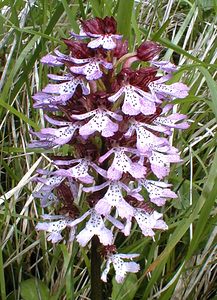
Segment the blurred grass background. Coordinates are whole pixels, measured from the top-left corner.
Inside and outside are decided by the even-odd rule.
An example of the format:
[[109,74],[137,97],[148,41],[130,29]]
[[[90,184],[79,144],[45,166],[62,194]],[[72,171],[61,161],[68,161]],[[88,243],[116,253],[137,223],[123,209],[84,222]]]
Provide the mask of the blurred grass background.
[[192,299],[217,299],[217,242],[217,209],[216,205],[217,185],[216,121],[217,115],[217,87],[216,83],[217,63],[217,2],[213,0],[185,0],[181,1],[169,0],[136,1],[132,0],[58,0],[1,0],[0,5],[0,87],[1,91],[0,100],[0,227],[1,236],[0,259],[0,299],[5,300],[49,299],[54,300],[89,299],[90,289],[88,249],[80,249],[76,243],[53,245],[47,242],[44,235],[35,232],[34,227],[42,211],[38,202],[30,195],[36,187],[30,180],[38,166],[50,165],[49,154],[54,151],[34,151],[27,148],[30,128],[38,129],[44,125],[43,112],[33,109],[31,95],[46,85],[48,68],[42,66],[39,62],[40,58],[57,47],[64,48],[61,38],[68,37],[70,29],[78,33],[77,20],[96,16],[103,17],[112,15],[117,18],[119,31],[129,40],[131,51],[145,39],[156,41],[165,47],[163,58],[168,59],[181,66],[174,79],[181,80],[191,87],[190,95],[185,100],[177,100],[175,110],[188,115],[191,127],[183,132],[176,132],[172,137],[174,145],[182,151],[183,163],[172,167],[169,179],[178,195],[179,199],[168,201],[162,211],[169,226],[168,232],[157,233],[155,241],[143,237],[136,226],[129,237],[118,236],[117,243],[120,251],[141,253],[139,260],[142,269],[138,275],[130,274],[122,285],[117,285],[114,280],[104,286],[105,299],[120,300],[143,299],[179,300]]

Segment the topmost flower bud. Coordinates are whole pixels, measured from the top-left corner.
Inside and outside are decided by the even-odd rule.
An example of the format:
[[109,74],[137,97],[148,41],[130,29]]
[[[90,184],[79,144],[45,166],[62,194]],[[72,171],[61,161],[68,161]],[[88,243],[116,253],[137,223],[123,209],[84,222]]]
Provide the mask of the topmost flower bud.
[[103,19],[101,18],[96,18],[98,17],[88,20],[84,20],[86,21],[81,20],[82,27],[85,33],[90,34],[88,33],[95,34],[115,34],[117,29],[117,25],[116,20],[112,17],[108,17],[108,16]]
[[152,60],[161,52],[162,48],[161,46],[154,42],[150,41],[145,41],[138,47],[137,52],[137,56],[140,60],[144,61],[148,61]]

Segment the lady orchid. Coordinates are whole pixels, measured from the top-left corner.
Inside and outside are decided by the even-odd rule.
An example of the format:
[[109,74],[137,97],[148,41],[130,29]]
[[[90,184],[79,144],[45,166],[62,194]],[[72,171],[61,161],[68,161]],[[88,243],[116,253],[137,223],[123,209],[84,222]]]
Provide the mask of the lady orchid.
[[[30,148],[55,149],[66,144],[71,145],[68,156],[53,157],[54,171],[38,170],[38,175],[34,180],[42,185],[33,195],[40,199],[42,207],[58,204],[59,210],[58,215],[45,215],[41,217],[48,221],[38,223],[36,230],[48,232],[47,239],[54,244],[64,239],[63,231],[69,229],[69,241],[75,240],[83,247],[88,246],[91,239],[96,235],[101,246],[101,252],[107,261],[101,279],[106,282],[110,266],[112,263],[116,273],[115,278],[118,283],[122,282],[128,272],[137,273],[141,267],[131,259],[137,258],[138,254],[127,254],[117,253],[115,242],[116,230],[128,237],[133,223],[138,224],[138,228],[145,237],[154,237],[156,230],[165,230],[169,228],[163,220],[163,214],[156,211],[158,207],[163,206],[168,198],[178,197],[171,189],[171,184],[163,181],[169,173],[171,163],[182,162],[179,153],[168,138],[175,128],[180,129],[188,128],[185,115],[173,112],[173,99],[184,98],[188,95],[189,88],[183,83],[168,83],[177,67],[168,61],[161,61],[157,59],[162,48],[154,42],[145,40],[132,55],[127,55],[127,43],[117,31],[114,17],[105,17],[104,19],[98,18],[82,21],[80,34],[71,33],[71,38],[64,41],[69,50],[67,56],[56,49],[53,54],[48,54],[40,60],[43,64],[61,69],[57,75],[49,74],[48,78],[52,81],[44,89],[33,96],[35,108],[41,108],[49,114],[44,117],[52,126],[31,133],[39,139],[31,141]],[[131,64],[135,61],[146,62],[146,67],[136,68]],[[81,196],[87,201],[78,210]],[[144,200],[143,193],[144,188],[148,195]],[[78,230],[77,225],[82,223],[84,227]]]

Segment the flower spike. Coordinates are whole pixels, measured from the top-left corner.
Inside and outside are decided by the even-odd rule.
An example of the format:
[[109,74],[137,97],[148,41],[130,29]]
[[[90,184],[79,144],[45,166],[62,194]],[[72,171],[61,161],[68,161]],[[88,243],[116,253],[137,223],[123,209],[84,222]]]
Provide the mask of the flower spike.
[[[141,237],[154,239],[156,230],[167,230],[168,226],[163,219],[163,214],[158,212],[168,199],[174,199],[178,197],[172,190],[172,186],[165,177],[169,175],[171,163],[178,163],[182,161],[178,150],[172,144],[171,136],[176,129],[185,129],[189,127],[185,115],[174,112],[174,99],[188,97],[189,87],[181,82],[175,82],[173,75],[179,69],[172,62],[157,59],[163,47],[152,41],[145,41],[132,53],[128,53],[128,42],[117,31],[117,24],[115,18],[106,16],[105,18],[95,18],[80,21],[80,33],[71,32],[69,39],[62,39],[69,52],[65,54],[56,49],[53,54],[46,54],[40,61],[49,67],[58,68],[57,74],[47,74],[51,82],[33,96],[34,108],[40,108],[53,114],[44,114],[44,120],[52,125],[37,132],[30,131],[37,139],[30,142],[29,147],[55,150],[51,160],[52,170],[37,169],[38,175],[32,180],[38,184],[33,196],[39,200],[43,208],[48,209],[50,205],[58,214],[53,216],[49,214],[43,216],[44,222],[38,222],[35,230],[47,232],[47,239],[55,244],[65,239],[65,233],[68,229],[68,241],[77,243],[82,247],[88,247],[91,240],[92,257],[100,255],[106,259],[106,265],[101,278],[106,283],[111,264],[114,268],[116,281],[121,284],[128,273],[137,273],[140,269],[140,265],[132,260],[140,254],[121,254],[116,249],[117,237],[129,236],[125,243],[130,243],[132,229],[137,227]],[[91,262],[91,268],[98,264]]]

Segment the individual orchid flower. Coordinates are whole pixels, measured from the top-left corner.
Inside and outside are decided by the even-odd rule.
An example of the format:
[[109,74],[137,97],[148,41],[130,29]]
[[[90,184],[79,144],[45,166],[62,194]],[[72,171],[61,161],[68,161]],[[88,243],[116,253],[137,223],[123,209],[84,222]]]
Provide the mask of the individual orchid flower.
[[155,97],[154,97],[150,94],[134,86],[130,85],[124,85],[126,86],[120,88],[117,93],[116,93],[108,98],[109,101],[113,102],[117,101],[124,93],[124,98],[122,107],[122,111],[127,115],[137,115],[141,113],[145,115],[150,115],[155,113],[156,109],[156,104],[154,103],[160,103],[162,102]]
[[[65,177],[56,175],[55,171],[47,171],[42,169],[38,169],[37,172],[39,175],[43,175],[50,176],[46,178],[37,176],[31,180],[37,182],[44,184],[41,187],[38,191],[33,193],[33,196],[40,199],[42,207],[46,207],[51,204],[59,202],[57,198],[52,192],[55,188],[59,187],[61,183],[65,180]],[[70,178],[68,181],[69,181],[69,185],[72,186],[73,184],[73,179]]]
[[116,46],[116,40],[120,40],[122,37],[122,35],[116,34],[116,30],[117,26],[115,19],[112,17],[105,17],[104,19],[96,18],[89,20],[87,20],[81,21],[82,26],[82,30],[80,33],[80,37],[88,37],[95,38],[95,39],[88,43],[88,47],[92,48],[94,49],[100,47],[101,45],[103,49],[110,50],[114,49]]
[[133,132],[135,129],[135,123],[140,125],[148,129],[151,129],[151,131],[154,131],[168,135],[172,135],[172,129],[185,129],[189,128],[189,124],[185,121],[181,122],[186,119],[186,115],[182,114],[176,113],[169,114],[169,110],[170,111],[174,105],[168,104],[162,110],[161,114],[157,117],[155,118],[151,124],[143,122],[143,123],[132,120],[130,123],[129,129],[125,135],[127,137],[131,136]]
[[181,162],[180,155],[177,153],[165,153],[166,151],[170,151],[165,147],[166,148],[160,147],[153,150],[152,149],[152,153],[150,157],[148,157],[149,160],[151,165],[151,169],[156,176],[160,179],[162,179],[169,174],[170,169],[169,165],[170,163],[174,163]]
[[129,262],[125,262],[124,259],[133,260],[131,259],[135,258],[139,256],[139,254],[123,254],[119,253],[121,254],[113,254],[109,255],[106,264],[106,266],[103,272],[101,277],[102,281],[107,282],[107,275],[110,269],[110,265],[113,264],[115,271],[115,279],[118,283],[122,283],[124,280],[128,272],[129,273],[137,273],[140,269],[140,268],[139,264],[136,263],[131,261]]
[[69,55],[66,55],[62,53],[57,49],[55,49],[54,52],[54,54],[48,54],[43,57],[42,56],[41,63],[46,64],[49,66],[55,66],[53,67],[59,66],[63,66],[65,62],[73,62],[73,61]]
[[[41,206],[44,207],[55,204],[59,202],[58,198],[53,192],[54,189],[58,188],[65,179],[65,177],[55,175],[55,171],[47,171],[40,169],[38,169],[37,171],[39,175],[44,175],[51,176],[46,178],[38,177],[33,178],[32,180],[38,182],[43,183],[43,185],[37,191],[33,192],[33,197],[35,198],[39,198],[41,203]],[[72,178],[68,178],[67,181],[67,185],[70,191],[73,198],[76,198],[78,192],[78,188],[77,184]]]
[[134,154],[139,155],[139,152],[135,149],[128,148],[124,147],[116,147],[111,149],[107,152],[107,153],[100,157],[99,162],[101,163],[106,159],[113,153],[114,153],[114,158],[112,163],[107,172],[107,177],[111,180],[119,180],[122,176],[123,172],[129,172],[133,177],[138,178],[142,178],[146,172],[146,168],[137,162],[132,162],[132,161],[125,153],[125,152],[129,152]]
[[108,181],[98,186],[88,187],[83,188],[83,191],[88,192],[94,192],[103,189],[108,186],[108,189],[104,196],[99,200],[95,206],[95,210],[100,214],[105,216],[109,215],[112,207],[115,207],[119,216],[122,218],[129,218],[133,216],[133,207],[127,203],[124,199],[122,195],[121,188],[122,188],[129,193],[130,193],[130,189],[123,183],[119,181]]
[[46,231],[49,233],[47,237],[47,240],[52,242],[53,243],[57,243],[63,239],[63,237],[61,234],[62,231],[69,225],[72,220],[68,217],[63,216],[59,215],[53,216],[45,215],[41,217],[45,218],[43,219],[48,219],[52,220],[57,219],[56,221],[48,222],[39,222],[36,226],[36,230],[41,231]]
[[115,48],[116,48],[116,40],[122,39],[122,35],[112,34],[107,34],[103,35],[97,34],[89,34],[89,36],[97,39],[95,39],[88,43],[88,47],[95,49],[101,46],[103,46],[101,47],[107,50],[111,50]]
[[[163,214],[156,212],[158,211],[148,212],[141,208],[134,208],[134,217],[136,220],[144,236],[147,236],[154,237],[155,233],[153,230],[154,229],[166,230],[169,228],[168,227],[165,222],[161,219],[163,215]],[[130,230],[132,225],[132,217],[131,219],[127,219],[124,230],[122,230],[125,235],[127,236],[130,234]]]
[[167,139],[162,137],[158,137],[149,130],[145,128],[149,127],[145,124],[140,122],[133,121],[130,126],[128,130],[125,134],[125,137],[129,138],[130,137],[131,137],[134,131],[136,131],[137,137],[136,145],[138,150],[141,154],[145,154],[145,153],[149,152],[155,147],[166,145],[169,143]]
[[167,73],[172,73],[177,71],[178,69],[178,67],[170,62],[171,61],[163,61],[151,60],[150,63],[155,66],[159,68],[161,70]]
[[[76,239],[81,246],[84,248],[94,235],[98,236],[100,241],[103,245],[111,245],[113,240],[113,235],[111,230],[106,228],[104,222],[104,221],[100,214],[97,213],[95,209],[92,208],[81,216],[82,217],[78,218],[70,223],[69,226],[73,227],[78,224],[84,220],[89,216],[90,216],[90,218],[86,224],[84,229],[77,235]],[[124,228],[123,224],[121,223],[111,216],[107,216],[104,218],[106,218],[112,223],[120,229]]]
[[106,60],[98,58],[87,58],[83,59],[71,58],[71,59],[74,64],[81,65],[79,66],[72,66],[69,68],[72,73],[76,74],[85,75],[87,80],[96,80],[102,77],[103,75],[103,73],[100,66],[102,65],[105,69],[112,69],[113,67],[112,63],[106,61]]
[[109,50],[113,50],[117,45],[117,41],[122,39],[122,35],[115,34],[109,33],[93,33],[89,32],[89,31],[85,33],[83,30],[80,30],[79,34],[73,33],[75,32],[70,32],[72,36],[73,37],[78,39],[95,38],[87,44],[88,47],[94,49],[99,48],[100,46],[104,49]]
[[90,159],[83,158],[82,159],[64,160],[66,161],[60,160],[56,160],[55,159],[54,164],[59,165],[66,165],[64,166],[70,165],[75,163],[79,163],[77,165],[66,170],[64,169],[60,169],[54,172],[55,175],[61,176],[65,178],[74,178],[79,180],[84,183],[88,184],[93,183],[94,179],[94,177],[89,174],[89,167],[91,167],[102,176],[106,178],[106,171],[102,169],[94,163],[89,160]]
[[92,117],[85,125],[81,126],[79,130],[79,134],[85,137],[87,137],[96,131],[101,132],[101,135],[105,137],[109,137],[114,135],[114,133],[118,131],[118,124],[111,121],[109,117],[110,117],[118,121],[122,121],[122,116],[116,113],[103,109],[100,108],[93,111],[84,114],[78,115],[71,115],[72,118],[78,120],[83,120]]
[[161,219],[163,215],[164,214],[159,213],[156,211],[155,211],[152,213],[148,213],[144,211],[145,210],[139,208],[135,208],[134,214],[134,218],[135,218],[144,236],[148,236],[153,237],[155,234],[153,230],[154,229],[166,230],[169,228],[168,227],[165,222]]
[[186,119],[186,115],[177,113],[176,113],[165,116],[160,116],[156,118],[153,122],[155,125],[160,126],[164,128],[164,133],[168,135],[171,135],[173,127],[174,128],[181,129],[185,129],[189,128],[189,124],[186,122],[179,122],[181,121],[185,119]]
[[154,203],[158,206],[163,206],[165,203],[167,198],[177,198],[177,197],[176,193],[175,193],[168,188],[172,186],[173,185],[164,182],[149,180],[144,179],[140,179],[138,180],[138,184],[141,188],[141,186],[145,187],[149,195],[150,201]]
[[48,84],[42,91],[42,92],[50,94],[58,94],[64,97],[66,95],[71,98],[74,94],[78,86],[80,86],[82,90],[83,95],[88,95],[90,92],[85,83],[84,79],[77,77],[75,77],[70,74],[69,74],[62,76],[49,74],[48,77],[53,80],[58,81],[64,81],[63,83],[53,84]]
[[76,130],[80,128],[81,127],[81,123],[75,123],[55,120],[47,116],[44,117],[51,123],[62,127],[58,129],[50,128],[44,128],[39,132],[31,132],[32,134],[37,136],[40,140],[37,145],[37,142],[33,141],[29,146],[31,148],[36,148],[37,146],[43,148],[47,148],[46,149],[55,147],[66,144],[71,140]]
[[32,194],[34,198],[39,198],[40,200],[41,207],[47,207],[54,204],[58,203],[59,201],[56,195],[54,195],[53,191],[52,193],[53,187],[48,186],[44,184],[37,192],[35,192]]
[[[69,63],[69,69],[72,73],[80,75],[85,75],[87,80],[96,80],[102,77],[103,73],[100,66],[102,66],[106,69],[112,69],[113,67],[112,63],[106,61],[105,59],[92,57],[84,58],[78,58],[67,55],[62,54],[59,50],[54,50],[55,55],[51,55],[43,57],[41,61],[41,62],[47,64],[51,66],[63,65],[65,62]],[[64,86],[63,85],[62,89],[66,87]],[[82,86],[84,85],[81,81]],[[86,92],[87,92],[85,88],[83,87]],[[79,83],[80,85],[80,80]]]
[[172,98],[172,99],[177,98],[185,98],[188,96],[189,92],[189,87],[186,85],[182,83],[174,83],[169,85],[161,83],[161,80],[157,80],[155,81],[150,83],[148,86],[151,92],[158,95],[159,94],[164,97],[168,96]]
[[65,106],[70,99],[71,99],[71,95],[70,94],[66,94],[58,96],[51,95],[43,92],[39,92],[32,96],[32,97],[35,102],[34,101],[33,107],[38,109],[41,108],[45,110],[52,111],[56,111],[59,109],[59,105],[61,105]]

